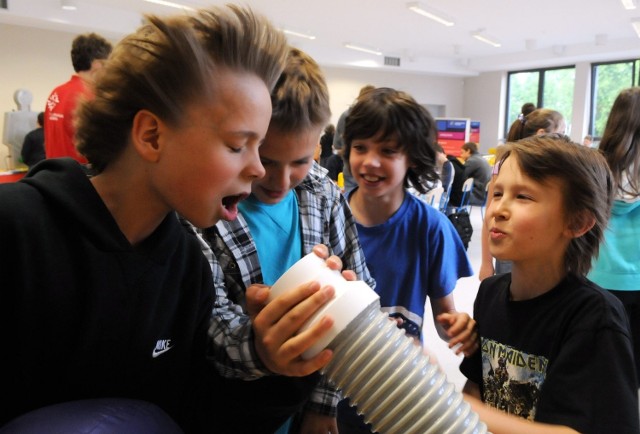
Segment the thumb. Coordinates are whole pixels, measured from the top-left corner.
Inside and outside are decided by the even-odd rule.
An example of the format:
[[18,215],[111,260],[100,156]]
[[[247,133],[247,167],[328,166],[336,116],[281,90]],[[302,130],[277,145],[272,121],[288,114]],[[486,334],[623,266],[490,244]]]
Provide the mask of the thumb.
[[266,305],[270,293],[270,289],[268,286],[261,284],[255,284],[248,287],[246,291],[246,296],[247,312],[251,318],[255,317]]

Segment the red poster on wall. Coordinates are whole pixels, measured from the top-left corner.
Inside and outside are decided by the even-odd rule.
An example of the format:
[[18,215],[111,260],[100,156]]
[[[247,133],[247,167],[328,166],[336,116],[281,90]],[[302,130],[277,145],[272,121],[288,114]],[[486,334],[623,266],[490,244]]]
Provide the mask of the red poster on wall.
[[435,118],[438,131],[437,139],[447,155],[459,156],[461,146],[470,140],[470,127],[471,121],[467,118]]
[[475,143],[479,145],[480,143],[480,122],[478,121],[471,121],[470,124],[470,134],[469,141]]

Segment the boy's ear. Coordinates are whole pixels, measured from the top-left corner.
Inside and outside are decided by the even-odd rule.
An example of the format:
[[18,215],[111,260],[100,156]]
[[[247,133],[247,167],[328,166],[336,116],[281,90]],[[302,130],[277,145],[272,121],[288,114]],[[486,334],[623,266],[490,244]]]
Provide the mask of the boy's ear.
[[595,218],[592,214],[585,211],[574,217],[572,223],[571,221],[569,225],[566,230],[567,234],[570,238],[577,238],[583,235],[591,229],[595,224]]
[[139,156],[143,159],[150,162],[154,162],[158,160],[160,147],[158,143],[161,120],[154,114],[146,110],[141,110],[134,115],[131,134],[133,144]]

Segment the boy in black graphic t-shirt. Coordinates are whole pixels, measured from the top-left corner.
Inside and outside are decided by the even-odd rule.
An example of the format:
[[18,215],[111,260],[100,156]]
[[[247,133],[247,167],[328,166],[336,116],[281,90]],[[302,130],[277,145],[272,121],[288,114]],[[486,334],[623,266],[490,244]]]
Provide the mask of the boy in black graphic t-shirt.
[[628,322],[621,302],[585,278],[603,235],[612,201],[611,175],[605,160],[597,151],[583,147],[557,135],[545,135],[507,144],[501,160],[492,200],[486,214],[491,254],[498,259],[513,261],[512,273],[489,277],[482,282],[474,306],[474,313],[480,337],[480,350],[462,362],[461,370],[468,379],[464,389],[468,401],[494,434],[527,432],[640,433],[633,355]]

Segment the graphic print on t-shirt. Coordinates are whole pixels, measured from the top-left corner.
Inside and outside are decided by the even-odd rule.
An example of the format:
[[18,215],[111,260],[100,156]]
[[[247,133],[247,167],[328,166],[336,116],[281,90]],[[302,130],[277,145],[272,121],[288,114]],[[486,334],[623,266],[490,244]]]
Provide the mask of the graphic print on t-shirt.
[[525,353],[514,348],[486,338],[482,338],[481,343],[483,374],[483,401],[488,404],[502,411],[530,420],[534,420],[540,389],[546,377],[548,359],[544,357]]

